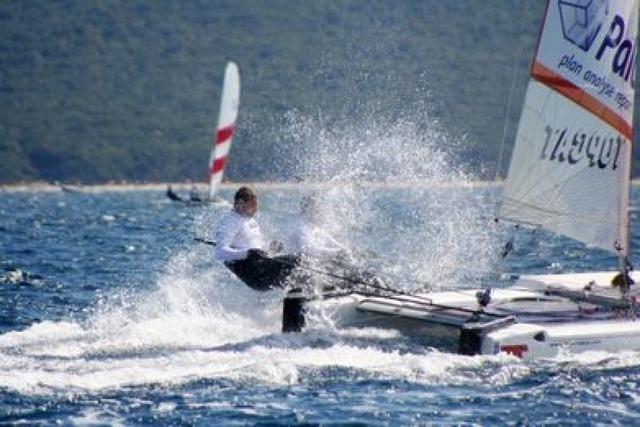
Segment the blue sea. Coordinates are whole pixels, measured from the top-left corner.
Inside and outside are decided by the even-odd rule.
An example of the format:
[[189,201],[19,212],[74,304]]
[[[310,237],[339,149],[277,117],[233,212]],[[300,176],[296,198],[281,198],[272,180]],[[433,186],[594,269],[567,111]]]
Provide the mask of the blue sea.
[[[396,332],[380,329],[339,329],[330,317],[320,315],[300,334],[280,334],[281,291],[258,293],[247,288],[214,260],[211,247],[194,241],[195,236],[212,239],[216,220],[228,205],[187,206],[167,200],[162,190],[117,191],[95,188],[73,192],[51,191],[2,191],[0,200],[0,424],[47,425],[316,425],[320,424],[555,425],[634,425],[640,423],[640,353],[567,355],[530,364],[508,355],[467,357],[422,347]],[[516,235],[514,252],[504,261],[499,253],[512,231],[505,225],[492,222],[497,187],[454,185],[446,179],[438,185],[378,186],[347,184],[321,187],[327,229],[360,254],[360,262],[405,290],[418,290],[428,284],[435,289],[459,289],[486,284],[503,287],[500,274],[562,272],[616,268],[615,256],[544,232],[523,231]],[[260,198],[259,222],[267,239],[285,241],[305,187],[257,186]],[[222,190],[221,198],[231,200],[232,186]],[[631,222],[636,249],[640,234]],[[632,203],[638,205],[637,188]]]

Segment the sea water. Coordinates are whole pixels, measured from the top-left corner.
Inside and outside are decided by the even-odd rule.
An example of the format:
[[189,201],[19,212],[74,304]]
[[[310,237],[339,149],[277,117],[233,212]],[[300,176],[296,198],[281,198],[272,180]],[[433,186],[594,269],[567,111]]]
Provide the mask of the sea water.
[[[326,316],[298,335],[280,333],[282,291],[259,293],[247,288],[213,259],[212,247],[193,241],[194,237],[212,238],[216,220],[228,207],[219,205],[187,206],[169,201],[160,191],[33,192],[2,192],[0,210],[0,423],[88,425],[368,423],[379,424],[635,424],[640,418],[640,354],[635,352],[569,354],[530,364],[508,355],[466,357],[419,346],[394,331],[379,329],[338,329]],[[511,233],[508,227],[492,222],[496,187],[342,184],[317,189],[325,203],[326,228],[361,253],[362,266],[379,272],[401,289],[460,289],[490,283],[500,287],[499,272],[543,273],[615,268],[615,257],[564,238],[542,233],[522,232],[516,236],[514,252],[503,262],[500,249]],[[286,241],[288,225],[297,213],[300,196],[310,191],[305,186],[277,187],[259,186],[260,204],[259,221],[267,238]],[[228,187],[220,195],[229,201],[233,189]],[[636,249],[640,233],[636,227],[633,236]]]

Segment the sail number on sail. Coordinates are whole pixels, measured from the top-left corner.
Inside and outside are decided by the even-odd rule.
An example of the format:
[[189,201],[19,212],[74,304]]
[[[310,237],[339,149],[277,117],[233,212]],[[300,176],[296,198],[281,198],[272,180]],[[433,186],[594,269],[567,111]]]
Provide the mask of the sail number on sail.
[[614,170],[618,169],[618,163],[622,145],[626,140],[619,135],[615,136],[609,135],[599,135],[595,132],[590,134],[581,130],[574,131],[566,127],[553,129],[550,125],[544,128],[546,136],[544,144],[540,153],[540,159],[572,165],[587,162],[588,167],[595,167]]

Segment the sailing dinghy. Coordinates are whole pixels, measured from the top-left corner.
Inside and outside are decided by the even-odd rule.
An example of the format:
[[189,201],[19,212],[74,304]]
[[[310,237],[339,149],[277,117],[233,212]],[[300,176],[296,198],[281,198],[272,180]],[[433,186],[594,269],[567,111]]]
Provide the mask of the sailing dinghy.
[[230,61],[226,64],[216,135],[212,145],[210,157],[207,170],[206,182],[208,183],[208,193],[204,197],[199,195],[195,189],[191,190],[187,199],[170,197],[171,200],[185,202],[189,204],[212,203],[221,203],[225,201],[217,197],[217,193],[222,182],[236,125],[236,121],[238,113],[240,97],[240,77],[238,67],[234,62]]
[[619,269],[615,271],[523,276],[503,288],[429,293],[413,295],[363,284],[356,290],[335,290],[316,296],[293,290],[283,302],[283,331],[296,331],[304,327],[305,311],[316,304],[340,314],[341,325],[395,328],[432,346],[468,355],[506,352],[528,360],[553,357],[563,352],[640,350],[640,324],[637,305],[640,300],[639,275],[629,270],[629,204],[638,0],[549,0],[529,80],[508,173],[498,211],[498,218],[525,226],[545,229],[614,253],[619,257]]

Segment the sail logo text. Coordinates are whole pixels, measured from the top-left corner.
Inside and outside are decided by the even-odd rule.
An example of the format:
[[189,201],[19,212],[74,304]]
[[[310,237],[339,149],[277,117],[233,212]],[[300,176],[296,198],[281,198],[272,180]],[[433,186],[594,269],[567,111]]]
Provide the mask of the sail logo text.
[[625,33],[625,22],[619,15],[615,15],[610,27],[604,39],[596,53],[595,59],[600,61],[605,51],[609,49],[615,49],[615,52],[612,63],[612,72],[627,81],[631,78],[631,83],[633,86],[634,78],[635,47],[632,39],[628,38],[623,40]]
[[[613,99],[618,108],[622,110],[630,111],[633,101],[623,90],[618,90],[606,75],[600,75],[593,71],[588,69],[585,72],[583,64],[578,61],[574,55],[564,55],[560,60],[557,66],[557,70],[566,70],[577,78],[582,77],[585,86],[591,89],[592,92],[602,97]],[[632,79],[634,73],[631,72]]]
[[[615,77],[617,76],[633,88],[635,83],[635,67],[636,47],[631,37],[625,38],[627,25],[622,17],[616,14],[611,18],[611,22],[601,41],[597,42],[593,39],[586,45],[577,43],[579,38],[569,38],[565,33],[565,39],[587,52],[591,51],[595,61],[584,61],[583,55],[571,54],[563,54],[555,68],[564,75],[572,75],[574,79],[581,79],[583,83],[577,85],[587,87],[589,92],[594,93],[600,97],[610,99],[621,110],[631,112],[633,100],[629,93],[628,89],[623,88],[616,84]],[[603,57],[611,58],[610,73],[599,67],[594,68],[590,66],[602,61]],[[602,25],[601,21],[598,26]]]
[[[625,21],[619,15],[615,15],[605,36],[595,52],[594,60],[601,61],[605,53],[610,50],[614,50],[611,66],[612,75],[616,75],[633,86],[635,79],[635,69],[634,65],[635,61],[636,51],[633,40],[630,38],[623,39],[626,27]],[[563,55],[557,66],[558,69],[564,69],[575,75],[580,75],[584,69],[583,64],[578,61],[575,55]],[[588,76],[585,75],[585,81]],[[590,43],[589,48],[592,48]]]
[[619,158],[624,140],[621,136],[590,134],[581,130],[573,131],[566,127],[555,129],[546,125],[544,144],[540,153],[540,159],[571,165],[586,164],[586,166],[604,169],[616,170],[619,165]]

